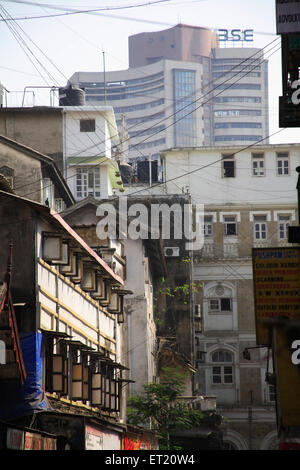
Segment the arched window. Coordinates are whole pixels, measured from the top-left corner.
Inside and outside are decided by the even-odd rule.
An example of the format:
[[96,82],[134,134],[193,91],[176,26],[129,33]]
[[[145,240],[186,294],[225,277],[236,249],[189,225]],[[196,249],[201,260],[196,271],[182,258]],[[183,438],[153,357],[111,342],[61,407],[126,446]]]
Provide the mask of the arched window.
[[212,355],[213,368],[212,369],[212,384],[233,384],[233,355],[231,352],[224,350],[216,350]]
[[223,441],[223,449],[221,450],[230,450],[230,451],[234,450],[238,450],[238,448],[235,444],[231,443],[233,442]]

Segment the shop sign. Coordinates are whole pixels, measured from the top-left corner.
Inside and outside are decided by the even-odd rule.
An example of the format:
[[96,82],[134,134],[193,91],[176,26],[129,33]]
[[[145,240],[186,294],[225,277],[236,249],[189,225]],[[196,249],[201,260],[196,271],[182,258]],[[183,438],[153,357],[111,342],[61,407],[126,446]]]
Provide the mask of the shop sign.
[[42,436],[39,434],[27,432],[25,434],[25,450],[42,450]]
[[276,16],[277,34],[300,33],[300,4],[298,0],[276,0]]
[[103,432],[97,429],[90,426],[86,426],[85,436],[85,449],[88,450],[103,450]]
[[269,340],[268,335],[268,326],[264,324],[264,320],[276,317],[283,317],[289,319],[300,320],[300,247],[295,247],[291,248],[255,248],[252,250],[253,272],[255,311],[257,345],[268,345]]
[[150,444],[147,440],[143,438],[143,439],[136,437],[138,438],[125,437],[123,440],[123,450],[150,450]]
[[20,430],[11,428],[7,428],[7,449],[18,450],[23,450],[24,446],[24,432]]
[[48,450],[53,451],[51,450],[56,450],[57,446],[56,445],[56,439],[52,438],[44,437],[42,439],[43,446],[43,450]]
[[118,433],[108,432],[104,432],[103,435],[103,450],[121,450],[121,439],[119,434]]

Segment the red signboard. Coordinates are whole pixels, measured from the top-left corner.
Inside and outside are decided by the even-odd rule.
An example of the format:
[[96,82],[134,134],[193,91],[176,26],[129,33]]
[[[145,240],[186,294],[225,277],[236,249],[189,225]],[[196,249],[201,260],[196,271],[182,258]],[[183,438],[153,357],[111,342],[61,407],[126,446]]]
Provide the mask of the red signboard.
[[125,437],[123,440],[123,450],[150,450],[150,445],[148,441],[144,439],[136,438]]
[[42,436],[39,434],[32,433],[28,432],[26,432],[25,435],[25,450],[42,450]]

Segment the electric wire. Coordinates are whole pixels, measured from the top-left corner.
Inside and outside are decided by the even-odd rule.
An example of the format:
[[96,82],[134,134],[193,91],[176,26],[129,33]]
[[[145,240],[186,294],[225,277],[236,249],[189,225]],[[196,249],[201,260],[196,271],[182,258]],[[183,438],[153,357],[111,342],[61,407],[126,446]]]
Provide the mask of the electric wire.
[[[186,116],[184,116],[173,123],[166,127],[171,127],[173,125],[177,122],[187,116],[185,115]],[[150,136],[149,136],[145,138],[145,139],[141,141],[144,142],[149,139]],[[175,113],[173,113],[173,115],[176,114],[184,109],[185,107]],[[190,112],[187,114],[188,115],[195,111],[194,110]],[[267,138],[271,136],[269,136],[261,140],[265,140]],[[77,176],[75,175],[71,175],[71,177]],[[206,103],[206,102],[202,104],[199,107]],[[240,78],[236,81],[238,81],[242,78]],[[230,85],[227,87],[230,88],[231,82]],[[195,102],[199,100],[199,98],[195,101]],[[90,158],[94,158],[96,156],[94,156]],[[276,52],[275,50],[272,54]],[[259,139],[256,143],[260,141]],[[247,72],[244,74],[247,75]],[[222,92],[218,94],[220,94],[223,92],[221,91]],[[165,120],[164,118],[163,122]],[[151,128],[152,127],[148,128],[151,129]],[[272,42],[274,42],[273,40]],[[235,81],[234,83],[236,83]],[[190,106],[189,104],[188,106]],[[160,184],[162,184],[161,182]],[[152,138],[152,135],[151,136]]]

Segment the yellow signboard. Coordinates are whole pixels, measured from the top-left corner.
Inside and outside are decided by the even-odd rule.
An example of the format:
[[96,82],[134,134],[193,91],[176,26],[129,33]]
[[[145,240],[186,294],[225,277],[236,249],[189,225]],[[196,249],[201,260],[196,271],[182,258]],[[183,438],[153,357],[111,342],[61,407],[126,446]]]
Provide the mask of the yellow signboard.
[[300,247],[294,247],[290,248],[252,248],[253,273],[254,289],[256,332],[257,345],[266,345],[269,343],[268,334],[268,327],[262,321],[266,319],[276,317],[283,317],[293,319],[300,319]]

